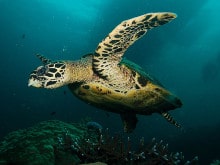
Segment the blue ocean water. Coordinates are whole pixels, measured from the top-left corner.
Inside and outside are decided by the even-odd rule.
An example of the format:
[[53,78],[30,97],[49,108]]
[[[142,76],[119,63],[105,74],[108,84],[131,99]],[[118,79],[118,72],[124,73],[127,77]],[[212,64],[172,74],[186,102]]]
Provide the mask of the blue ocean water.
[[145,13],[161,11],[169,11],[177,13],[178,18],[168,24],[152,30],[127,50],[125,57],[137,63],[157,78],[166,87],[181,98],[184,107],[171,112],[177,121],[182,124],[185,130],[181,131],[168,123],[159,115],[155,114],[151,116],[138,116],[139,121],[135,130],[130,136],[137,139],[143,136],[148,140],[154,137],[161,139],[169,143],[170,150],[183,152],[188,159],[198,155],[202,163],[207,164],[214,159],[220,159],[220,132],[220,86],[220,27],[219,15],[220,2],[216,0],[182,0],[178,1],[170,0],[165,1],[161,0],[141,0],[137,1],[129,0],[93,0],[81,1],[65,0],[61,1],[55,0],[34,0],[30,1],[24,0],[0,0],[0,29],[1,79],[0,83],[1,95],[0,122],[0,139],[11,131],[31,126],[43,120],[56,119],[69,122],[76,122],[83,118],[88,117],[115,132],[123,131],[122,125],[119,115],[105,112],[86,104],[72,96],[67,87],[52,90],[31,88],[27,86],[28,76],[31,71],[41,64],[34,54],[41,53],[53,60],[74,60],[79,58],[83,55],[94,51],[98,43],[118,24],[122,21]]

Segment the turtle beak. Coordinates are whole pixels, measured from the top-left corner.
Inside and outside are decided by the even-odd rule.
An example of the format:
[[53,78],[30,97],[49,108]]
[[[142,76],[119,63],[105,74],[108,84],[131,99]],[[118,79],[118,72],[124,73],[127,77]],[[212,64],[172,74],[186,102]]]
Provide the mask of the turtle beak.
[[42,87],[42,83],[41,83],[37,80],[36,79],[30,78],[28,82],[28,87],[32,86],[38,88]]

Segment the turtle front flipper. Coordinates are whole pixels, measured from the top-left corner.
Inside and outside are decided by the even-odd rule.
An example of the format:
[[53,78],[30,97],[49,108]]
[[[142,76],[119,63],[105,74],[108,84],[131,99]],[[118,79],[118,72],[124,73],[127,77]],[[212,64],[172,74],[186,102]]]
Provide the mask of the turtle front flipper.
[[52,62],[51,60],[47,58],[40,54],[36,54],[36,56],[40,59],[43,64],[44,65],[45,65]]
[[95,52],[93,59],[93,67],[94,71],[102,77],[105,78],[109,78],[112,73],[111,71],[112,69],[117,67],[121,60],[121,58],[128,47],[132,45],[132,44],[146,33],[148,29],[151,29],[167,23],[176,18],[176,14],[168,12],[160,12],[156,13],[151,13],[142,15],[122,22],[117,26],[113,30],[98,46]]
[[135,113],[129,112],[124,112],[126,113],[122,113],[120,114],[123,124],[124,128],[124,132],[129,133],[131,133],[136,127],[136,123],[137,125],[138,120]]

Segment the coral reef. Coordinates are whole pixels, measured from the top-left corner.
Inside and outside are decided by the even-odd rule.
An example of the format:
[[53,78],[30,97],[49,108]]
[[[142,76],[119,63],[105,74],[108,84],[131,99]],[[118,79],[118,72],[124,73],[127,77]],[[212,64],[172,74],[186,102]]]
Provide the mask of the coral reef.
[[[154,139],[149,143],[145,144],[144,137],[140,139],[135,150],[132,147],[130,138],[124,139],[121,135],[111,136],[110,137],[108,129],[101,131],[95,127],[90,127],[91,123],[89,123],[89,127],[86,123],[66,123],[55,120],[42,122],[31,128],[16,131],[8,134],[0,144],[0,165],[68,165],[92,163],[94,164],[129,165],[137,164],[142,165],[155,165],[159,164],[163,165],[192,165],[198,163],[198,158],[196,157],[191,161],[185,161],[182,153],[170,153],[168,150],[168,145],[163,143],[162,141],[158,142]],[[93,123],[91,125],[98,125]]]
[[209,165],[220,165],[220,160],[213,160],[213,162]]
[[[80,126],[66,123],[57,120],[48,121],[42,122],[33,127],[26,129],[15,131],[8,134],[0,144],[0,159],[1,165],[5,164],[28,165],[45,165],[66,164],[66,165],[70,162],[76,162],[76,163],[80,162],[77,156],[71,154],[67,152],[59,152],[60,155],[56,155],[56,146],[60,145],[59,137],[63,137],[65,133],[70,132],[68,136],[72,138],[72,139],[76,139],[83,138],[85,133],[85,129],[81,129]],[[65,156],[65,158],[60,158],[61,156]]]
[[94,163],[82,164],[79,165],[108,165],[105,163],[100,162],[96,162]]
[[159,165],[157,164],[164,165],[198,165],[198,157],[196,157],[191,161],[185,161],[184,158],[183,153],[179,152],[175,153],[170,153],[168,150],[168,144],[163,145],[163,140],[157,143],[154,137],[151,142],[147,144],[144,143],[144,138],[141,138],[138,146],[137,150],[133,151],[131,145],[131,141],[129,137],[126,142],[122,140],[121,136],[112,136],[114,137],[109,136],[108,132],[101,134],[98,140],[98,143],[91,143],[89,139],[82,139],[82,141],[75,143],[77,144],[82,144],[77,146],[74,142],[72,146],[73,151],[77,154],[81,161],[81,162],[85,163],[97,161],[101,161],[113,165],[122,165],[120,164],[127,165]]

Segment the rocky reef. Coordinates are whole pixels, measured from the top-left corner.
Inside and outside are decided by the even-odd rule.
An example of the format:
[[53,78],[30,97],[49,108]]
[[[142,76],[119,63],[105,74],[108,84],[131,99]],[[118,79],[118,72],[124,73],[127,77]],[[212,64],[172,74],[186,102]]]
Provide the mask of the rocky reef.
[[128,165],[159,165],[157,164],[166,165],[191,165],[198,164],[198,158],[196,157],[191,161],[185,161],[182,153],[172,153],[168,151],[168,145],[163,143],[162,141],[158,142],[153,138],[151,142],[145,143],[143,138],[140,139],[135,150],[132,149],[131,143],[131,139],[127,138],[125,141],[120,135],[111,136],[107,129],[103,131],[99,129],[91,127],[91,122],[88,126],[84,123],[67,123],[56,120],[51,120],[42,122],[33,127],[12,132],[6,136],[2,142],[0,142],[0,165],[65,165],[86,164],[91,163],[95,164]]

